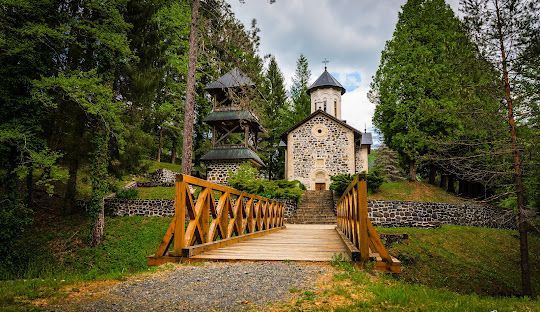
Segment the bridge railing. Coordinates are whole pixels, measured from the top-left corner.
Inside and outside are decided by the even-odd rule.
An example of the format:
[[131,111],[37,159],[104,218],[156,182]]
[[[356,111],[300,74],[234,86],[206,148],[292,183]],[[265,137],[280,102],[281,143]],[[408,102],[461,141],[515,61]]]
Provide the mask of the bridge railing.
[[264,235],[284,227],[284,204],[280,202],[257,195],[246,193],[233,188],[213,183],[187,175],[177,175],[175,186],[175,214],[167,230],[161,243],[153,256],[149,256],[148,265],[156,265],[166,262],[177,262],[183,257],[190,257],[202,252],[225,246],[252,237]]
[[382,242],[379,235],[368,217],[367,183],[364,177],[357,175],[353,181],[348,187],[340,198],[336,206],[337,220],[337,230],[342,237],[350,251],[352,260],[366,263],[370,258],[376,261],[376,269],[393,272],[401,272],[400,262],[389,254]]

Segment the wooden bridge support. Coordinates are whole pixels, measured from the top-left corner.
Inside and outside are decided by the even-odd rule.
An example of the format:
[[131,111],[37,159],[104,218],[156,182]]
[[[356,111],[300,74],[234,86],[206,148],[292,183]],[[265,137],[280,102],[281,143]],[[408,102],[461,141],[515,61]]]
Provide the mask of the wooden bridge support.
[[284,205],[280,202],[210,182],[186,175],[177,175],[175,186],[175,214],[154,256],[148,257],[148,265],[157,265],[167,262],[178,262],[184,257],[190,257],[206,251],[226,246],[246,239],[268,234],[284,227]]
[[352,260],[360,262],[364,264],[371,259],[376,261],[375,269],[379,270],[397,273],[401,272],[401,266],[400,261],[390,255],[381,240],[379,235],[369,219],[367,205],[367,183],[365,179],[357,176],[354,180],[348,187],[338,202],[337,207],[337,230],[348,249]]

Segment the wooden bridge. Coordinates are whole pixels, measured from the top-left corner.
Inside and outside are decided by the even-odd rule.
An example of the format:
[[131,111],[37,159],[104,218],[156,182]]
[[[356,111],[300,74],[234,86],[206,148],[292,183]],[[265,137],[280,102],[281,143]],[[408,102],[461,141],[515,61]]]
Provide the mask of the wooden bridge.
[[299,261],[330,261],[339,254],[345,259],[364,264],[371,260],[375,262],[375,269],[397,273],[401,271],[400,262],[389,254],[368,217],[367,206],[367,185],[365,180],[357,176],[344,193],[337,204],[337,225],[308,224],[284,224],[284,205],[278,201],[251,194],[186,175],[178,175],[176,183],[175,214],[156,253],[148,258],[148,265],[157,265],[167,262],[180,262],[186,259],[220,260],[227,261],[255,260],[278,261],[282,260]]

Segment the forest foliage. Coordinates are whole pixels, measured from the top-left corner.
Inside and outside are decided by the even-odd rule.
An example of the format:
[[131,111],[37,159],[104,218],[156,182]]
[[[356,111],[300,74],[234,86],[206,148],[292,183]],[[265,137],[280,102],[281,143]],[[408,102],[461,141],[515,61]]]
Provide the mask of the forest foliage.
[[[374,121],[384,138],[384,143],[399,154],[400,162],[408,168],[409,179],[415,181],[419,175],[435,183],[435,175],[438,171],[441,180],[440,185],[453,192],[462,193],[473,187],[472,197],[478,197],[505,206],[516,207],[516,187],[514,181],[513,152],[500,63],[489,57],[497,56],[497,39],[489,47],[484,44],[495,37],[478,37],[473,28],[489,29],[492,25],[486,19],[490,14],[474,17],[472,12],[477,12],[494,1],[465,1],[459,5],[464,11],[464,19],[460,20],[444,0],[409,0],[402,8],[393,36],[386,44],[381,56],[380,64],[371,86],[369,97],[376,106]],[[522,151],[523,176],[527,207],[533,208],[539,205],[540,187],[538,171],[540,161],[538,143],[538,89],[540,85],[537,66],[540,55],[537,47],[539,29],[538,8],[532,7],[519,16],[508,14],[504,16],[506,24],[515,28],[526,25],[530,30],[508,40],[522,43],[521,49],[515,49],[512,60],[514,64],[511,75],[517,122],[518,149]],[[512,1],[516,5],[527,6],[532,1]],[[460,182],[459,190],[454,189],[454,182]]]
[[[33,214],[44,208],[36,204],[36,198],[48,193],[62,214],[86,213],[96,220],[93,229],[102,228],[103,200],[127,174],[144,173],[148,159],[176,163],[181,152],[189,33],[191,17],[191,1],[153,0],[71,1],[61,0],[17,1],[1,0],[0,5],[0,138],[0,201],[2,205],[0,212],[0,258],[7,264],[24,260],[13,249],[16,239],[33,221]],[[261,147],[262,158],[269,163],[267,177],[276,178],[283,176],[283,156],[278,149],[280,132],[288,125],[275,122],[290,111],[282,74],[275,59],[258,55],[259,29],[255,20],[246,28],[234,15],[229,4],[222,0],[209,0],[201,3],[199,26],[199,56],[197,60],[193,158],[194,174],[204,176],[205,168],[200,159],[210,147],[210,130],[202,120],[213,109],[204,87],[236,66],[256,83],[250,108],[257,113],[268,130],[268,139]],[[79,192],[80,180],[87,180],[89,191],[86,195]],[[81,198],[90,202],[86,212],[76,201]]]

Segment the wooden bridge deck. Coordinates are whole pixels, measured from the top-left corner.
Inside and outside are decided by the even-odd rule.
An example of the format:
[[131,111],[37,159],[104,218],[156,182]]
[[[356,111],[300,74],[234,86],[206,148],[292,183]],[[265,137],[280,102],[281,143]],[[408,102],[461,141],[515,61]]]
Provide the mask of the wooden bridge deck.
[[218,260],[283,260],[306,261],[330,261],[337,254],[342,254],[345,260],[349,258],[346,247],[336,231],[334,225],[308,224],[287,224],[285,229],[261,237],[249,239],[229,246],[216,249],[192,257],[197,259]]

